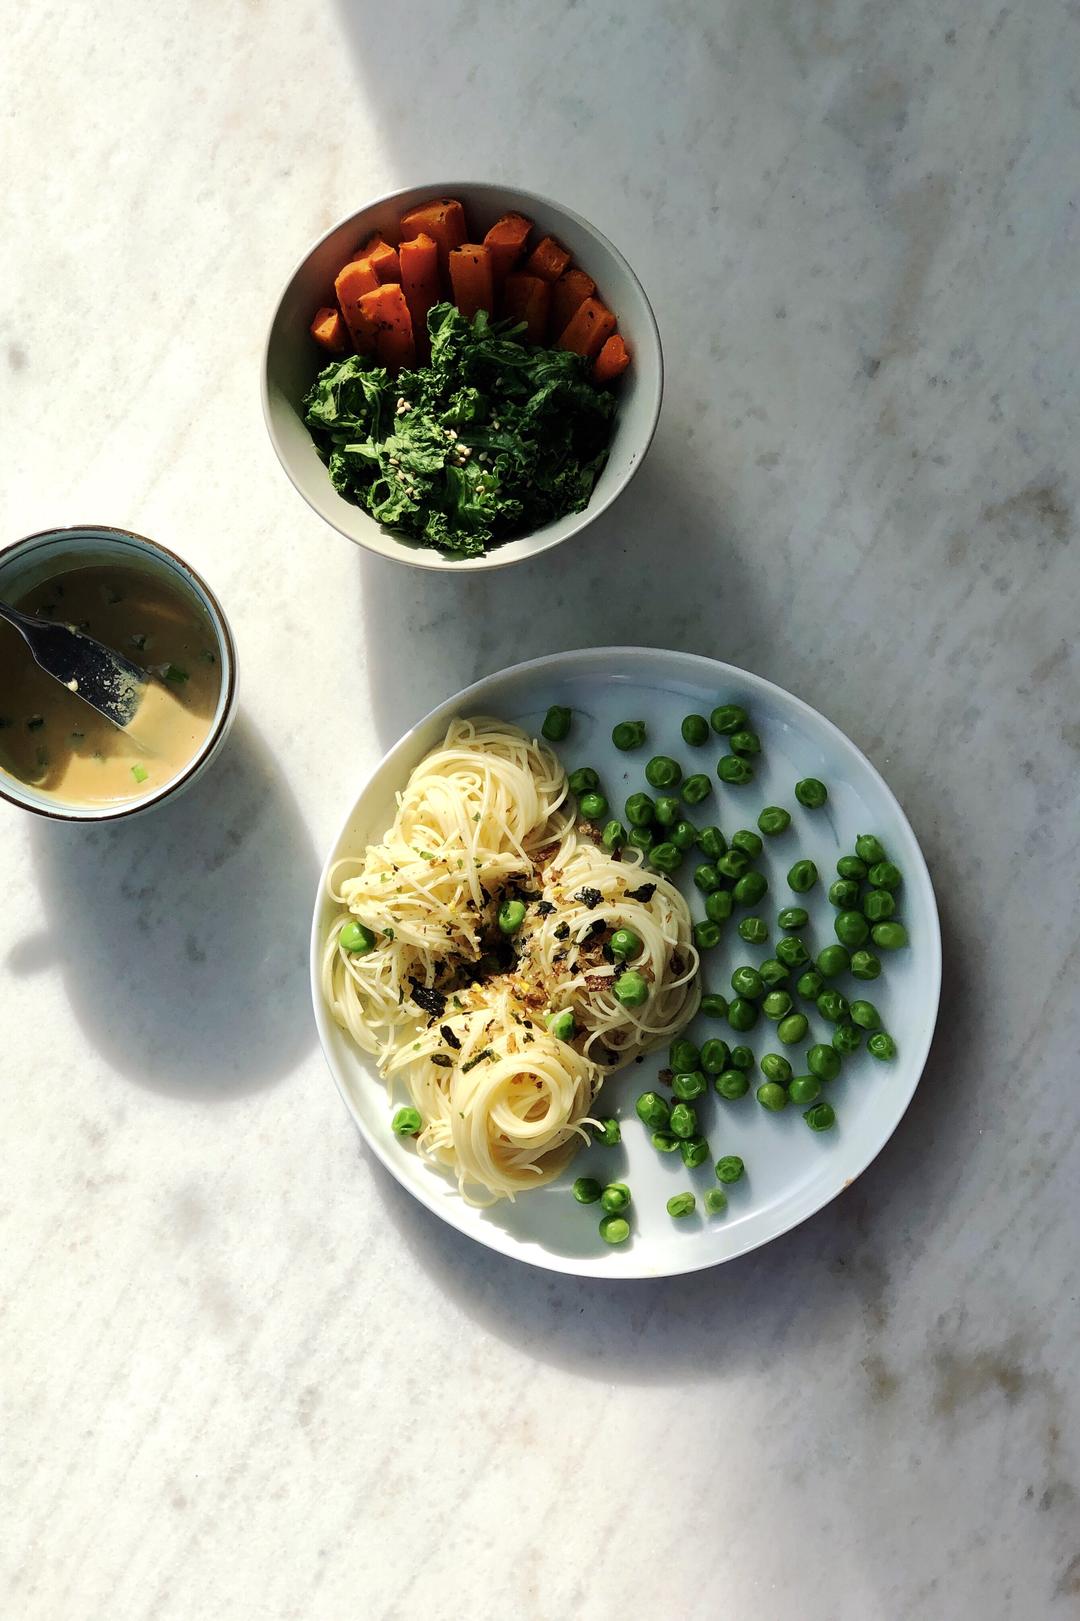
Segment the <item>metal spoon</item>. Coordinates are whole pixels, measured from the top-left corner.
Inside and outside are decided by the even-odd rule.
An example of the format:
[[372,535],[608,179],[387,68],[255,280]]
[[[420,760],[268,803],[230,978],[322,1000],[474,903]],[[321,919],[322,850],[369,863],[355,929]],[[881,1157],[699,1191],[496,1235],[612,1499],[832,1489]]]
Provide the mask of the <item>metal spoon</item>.
[[120,728],[127,728],[134,718],[146,687],[151,679],[149,673],[94,639],[72,628],[28,615],[0,601],[0,617],[12,624],[21,634],[38,666]]

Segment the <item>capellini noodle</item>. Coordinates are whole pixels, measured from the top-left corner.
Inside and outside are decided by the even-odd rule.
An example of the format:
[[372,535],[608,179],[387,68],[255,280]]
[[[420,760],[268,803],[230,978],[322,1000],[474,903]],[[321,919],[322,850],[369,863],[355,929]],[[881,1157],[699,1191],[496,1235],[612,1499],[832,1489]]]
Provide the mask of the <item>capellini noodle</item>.
[[[381,842],[336,864],[329,878],[329,894],[342,907],[327,935],[322,962],[322,992],[335,1019],[377,1063],[391,1096],[400,1089],[423,1118],[417,1148],[427,1161],[452,1173],[465,1200],[485,1206],[551,1180],[583,1139],[597,1092],[612,1069],[669,1041],[695,1013],[700,995],[689,911],[679,891],[661,874],[643,873],[638,850],[615,860],[577,827],[565,773],[551,750],[507,723],[485,718],[452,721],[444,741],[418,764],[398,798],[397,816]],[[604,959],[604,943],[617,928],[632,929],[643,945],[630,964],[648,982],[649,994],[640,1007],[624,1007],[613,991],[623,964]],[[515,891],[530,898],[511,962],[489,965],[498,900]],[[362,956],[340,945],[341,929],[354,918],[376,934],[375,948]],[[565,1008],[573,1012],[577,1032],[570,1041],[559,1041],[546,1030],[546,1017]]]

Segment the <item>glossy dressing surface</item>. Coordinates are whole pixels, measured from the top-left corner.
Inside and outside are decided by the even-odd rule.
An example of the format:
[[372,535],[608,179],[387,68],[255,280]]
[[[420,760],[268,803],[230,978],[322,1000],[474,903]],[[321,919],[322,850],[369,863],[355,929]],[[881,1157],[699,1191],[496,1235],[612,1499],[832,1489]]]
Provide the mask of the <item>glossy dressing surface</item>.
[[158,790],[187,766],[207,736],[218,700],[221,676],[211,622],[199,603],[159,569],[126,564],[88,566],[46,579],[11,598],[13,607],[77,627],[146,668],[151,676],[131,727],[122,731],[37,667],[16,628],[0,621],[0,769],[60,803],[80,805],[106,804],[139,798]]

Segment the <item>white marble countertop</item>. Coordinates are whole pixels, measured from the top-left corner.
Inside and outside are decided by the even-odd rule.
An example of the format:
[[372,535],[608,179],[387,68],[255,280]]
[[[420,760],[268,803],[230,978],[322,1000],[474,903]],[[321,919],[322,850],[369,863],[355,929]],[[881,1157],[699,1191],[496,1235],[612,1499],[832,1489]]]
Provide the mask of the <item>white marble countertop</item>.
[[[1077,192],[1079,6],[732,0],[653,5],[469,3],[134,5],[27,8],[7,19],[2,132],[7,218],[0,240],[5,538],[74,519],[126,524],[186,553],[223,596],[241,645],[244,707],[231,749],[202,788],[158,815],[104,832],[52,827],[0,806],[3,1093],[0,1611],[12,1621],[665,1618],[783,1621],[1041,1621],[1080,1606],[1077,1403],[1077,653],[1080,319]],[[706,1276],[620,1287],[548,1276],[481,1250],[414,1207],[364,1150],[325,1073],[308,1008],[304,945],[318,862],[364,770],[422,710],[480,673],[550,649],[637,641],[714,653],[767,675],[827,712],[882,768],[923,838],[942,904],[947,972],[938,1041],[913,1107],[889,1147],[846,1197],[781,1242]],[[583,540],[536,564],[473,580],[378,567],[312,516],[279,472],[260,420],[259,351],[276,292],[309,238],[384,187],[452,176],[501,178],[560,196],[624,246],[655,301],[670,379],[658,440],[634,489]]]

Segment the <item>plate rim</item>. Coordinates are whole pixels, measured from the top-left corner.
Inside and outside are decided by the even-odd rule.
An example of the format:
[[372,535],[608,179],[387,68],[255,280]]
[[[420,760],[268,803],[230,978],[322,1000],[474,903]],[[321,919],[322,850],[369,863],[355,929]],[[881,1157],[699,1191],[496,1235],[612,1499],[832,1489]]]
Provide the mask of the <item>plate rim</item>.
[[[784,687],[750,670],[707,655],[667,648],[615,644],[597,648],[569,649],[506,666],[483,676],[431,708],[388,747],[365,775],[338,826],[318,877],[309,941],[309,966],[313,1013],[322,1053],[344,1107],[367,1147],[408,1194],[466,1238],[517,1261],[559,1274],[624,1282],[687,1275],[732,1261],[779,1239],[819,1213],[856,1182],[886,1147],[906,1114],[929,1059],[940,1011],[942,960],[940,915],[932,877],[920,842],[901,803],[875,764],[830,718]],[[405,1179],[394,1154],[368,1132],[353,1104],[333,1057],[329,1041],[339,1030],[322,999],[320,940],[326,881],[339,845],[357,809],[388,761],[433,723],[459,713],[494,683],[531,673],[550,672],[578,660],[601,667],[617,659],[684,660],[706,672],[731,675],[779,698],[816,722],[858,756],[909,833],[929,895],[931,1017],[927,1026],[924,1049],[913,1063],[911,1085],[899,1100],[885,1134],[833,1190],[811,1208],[782,1221],[773,1230],[735,1245],[724,1253],[700,1258],[689,1250],[686,1265],[642,1265],[609,1272],[593,1258],[561,1256],[537,1246],[535,1251],[522,1249],[518,1240],[497,1226],[477,1231],[453,1219],[454,1202],[445,1198],[446,1184],[432,1171],[432,1189]]]

